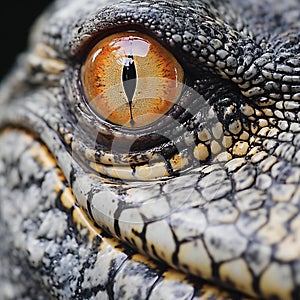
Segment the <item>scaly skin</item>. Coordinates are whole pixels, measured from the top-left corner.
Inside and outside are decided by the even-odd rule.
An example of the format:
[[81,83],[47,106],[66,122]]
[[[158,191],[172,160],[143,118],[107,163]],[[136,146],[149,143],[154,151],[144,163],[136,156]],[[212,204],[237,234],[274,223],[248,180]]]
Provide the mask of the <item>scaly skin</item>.
[[[103,1],[61,0],[54,3],[39,20],[32,32],[29,50],[21,56],[15,67],[2,84],[0,91],[0,214],[0,262],[1,299],[240,299],[244,298],[298,299],[300,284],[300,127],[299,123],[300,83],[300,14],[298,1],[184,1]],[[156,39],[174,55],[184,68],[186,83],[190,88],[179,101],[180,111],[171,125],[163,120],[148,126],[144,132],[164,135],[170,140],[154,146],[149,137],[142,139],[139,131],[127,133],[103,121],[92,113],[85,101],[81,85],[80,69],[91,46],[111,32],[120,32],[128,30],[141,31]],[[117,145],[118,141],[132,143],[136,138],[137,142],[130,153]],[[107,139],[117,141],[108,148],[102,142]]]

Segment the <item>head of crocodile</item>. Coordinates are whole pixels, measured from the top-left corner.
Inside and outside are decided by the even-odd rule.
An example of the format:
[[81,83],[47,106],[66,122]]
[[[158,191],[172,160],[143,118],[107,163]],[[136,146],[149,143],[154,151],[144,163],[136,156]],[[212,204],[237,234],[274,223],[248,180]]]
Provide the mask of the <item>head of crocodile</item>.
[[31,32],[28,50],[19,56],[15,66],[2,83],[0,89],[0,294],[2,299],[239,299],[245,298],[300,299],[300,177],[300,20],[299,1],[186,0],[182,1],[134,0],[56,0],[39,19]]

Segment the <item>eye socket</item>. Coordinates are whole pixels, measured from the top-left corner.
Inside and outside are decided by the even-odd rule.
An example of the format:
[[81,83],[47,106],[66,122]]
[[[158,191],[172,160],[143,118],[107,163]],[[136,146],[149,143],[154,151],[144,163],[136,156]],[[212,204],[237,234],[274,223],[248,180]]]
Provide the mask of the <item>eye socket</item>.
[[82,68],[82,78],[84,90],[87,101],[96,114],[108,122],[121,126],[132,129],[143,127],[153,123],[159,119],[168,112],[177,101],[181,94],[183,85],[184,75],[183,69],[174,56],[166,49],[155,40],[144,34],[136,32],[126,32],[124,33],[118,33],[108,36],[97,43],[90,52]]

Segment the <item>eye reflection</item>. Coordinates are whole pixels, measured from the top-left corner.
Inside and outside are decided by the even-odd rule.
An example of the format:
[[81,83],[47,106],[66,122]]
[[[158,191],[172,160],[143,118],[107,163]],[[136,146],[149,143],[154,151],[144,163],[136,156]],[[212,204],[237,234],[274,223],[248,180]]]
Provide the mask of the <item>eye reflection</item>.
[[157,120],[167,113],[177,101],[182,91],[182,86],[184,73],[176,58],[156,41],[146,35],[136,32],[127,32],[123,33],[117,33],[103,39],[95,45],[89,54],[82,68],[82,77],[85,94],[88,102],[97,115],[111,123],[129,128],[137,128],[149,125]]

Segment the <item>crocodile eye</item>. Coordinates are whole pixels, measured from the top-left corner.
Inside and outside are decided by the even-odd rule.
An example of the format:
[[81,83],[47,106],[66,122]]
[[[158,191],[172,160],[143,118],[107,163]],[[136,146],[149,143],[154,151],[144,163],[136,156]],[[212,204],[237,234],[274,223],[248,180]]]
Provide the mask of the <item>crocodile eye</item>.
[[137,32],[126,32],[111,35],[103,39],[96,44],[88,55],[82,69],[82,78],[84,90],[87,101],[95,113],[101,118],[111,123],[128,128],[137,128],[146,126],[156,121],[168,112],[177,101],[182,91],[184,73],[181,66],[173,55],[156,41],[148,36]]

